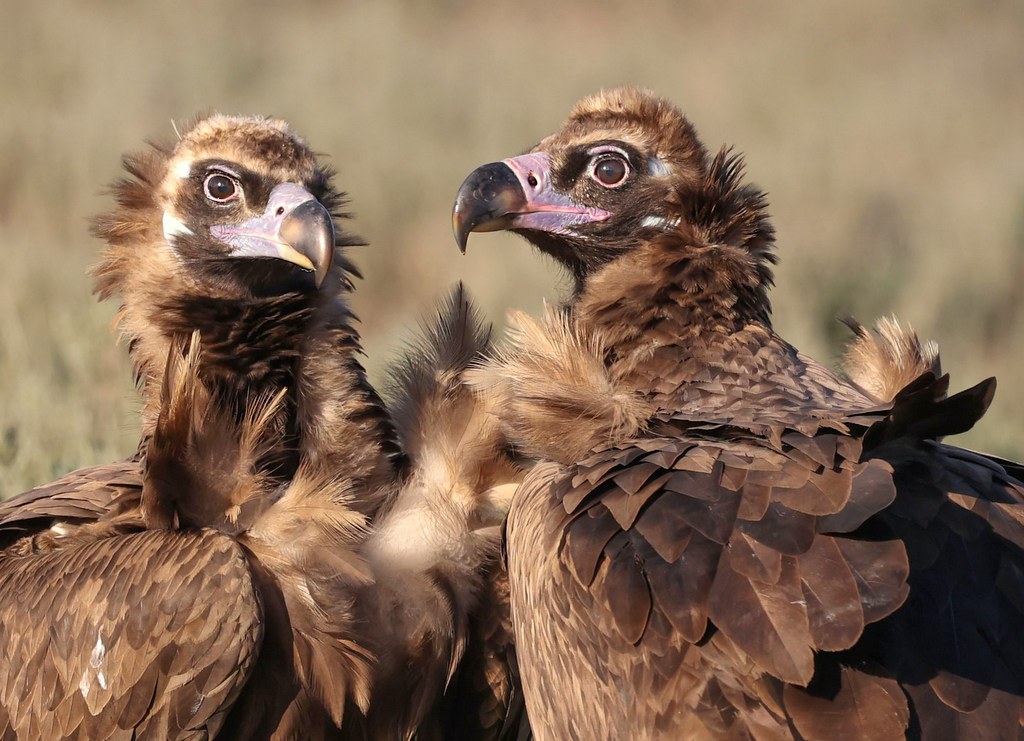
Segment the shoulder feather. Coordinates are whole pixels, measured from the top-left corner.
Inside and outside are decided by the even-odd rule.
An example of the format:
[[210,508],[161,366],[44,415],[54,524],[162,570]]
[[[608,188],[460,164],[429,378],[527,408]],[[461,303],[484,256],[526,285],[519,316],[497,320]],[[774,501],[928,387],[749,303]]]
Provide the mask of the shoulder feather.
[[856,335],[846,348],[842,362],[843,369],[851,382],[874,400],[881,403],[892,401],[898,392],[924,373],[932,372],[936,377],[942,376],[938,344],[930,340],[922,343],[911,326],[902,327],[894,315],[881,318],[869,329],[853,318],[848,318],[843,321]]

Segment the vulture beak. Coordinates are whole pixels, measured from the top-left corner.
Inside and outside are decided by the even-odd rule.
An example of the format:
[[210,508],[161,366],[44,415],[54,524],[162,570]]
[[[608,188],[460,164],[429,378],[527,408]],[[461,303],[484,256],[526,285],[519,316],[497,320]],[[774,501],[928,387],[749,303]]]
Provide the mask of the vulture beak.
[[577,204],[564,194],[555,190],[552,185],[550,156],[544,152],[536,152],[482,166],[471,173],[465,180],[457,193],[453,210],[453,226],[455,237],[461,251],[465,253],[469,234],[473,232],[494,231],[506,229],[523,229],[565,234],[575,225],[606,220],[613,214],[600,209]]
[[232,257],[280,259],[314,273],[315,287],[320,288],[332,263],[335,244],[333,219],[327,209],[306,190],[295,183],[282,183],[271,191],[265,211],[262,215],[238,225],[213,225],[210,230],[214,237],[233,248]]

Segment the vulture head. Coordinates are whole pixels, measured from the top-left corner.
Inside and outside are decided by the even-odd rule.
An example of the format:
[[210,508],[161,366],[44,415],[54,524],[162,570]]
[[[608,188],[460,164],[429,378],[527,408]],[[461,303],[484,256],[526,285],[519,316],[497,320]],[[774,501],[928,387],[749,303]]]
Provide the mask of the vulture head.
[[196,282],[208,294],[236,298],[316,290],[322,285],[332,263],[336,241],[332,216],[320,198],[335,199],[327,185],[327,178],[304,143],[282,123],[214,117],[204,120],[185,134],[167,162],[167,169],[156,190],[163,241],[160,245],[181,268],[171,280]]
[[199,120],[183,131],[174,146],[153,145],[149,151],[125,157],[124,166],[130,176],[113,185],[117,208],[95,220],[93,232],[109,245],[95,270],[96,290],[102,300],[115,295],[123,302],[119,322],[146,397],[157,395],[171,339],[200,332],[206,359],[237,386],[279,372],[301,354],[300,344],[314,315],[333,306],[335,315],[347,315],[343,296],[354,270],[337,249],[356,242],[337,227],[343,196],[331,185],[331,172],[321,165],[304,140],[283,121],[256,117],[234,117],[215,114]]
[[[635,291],[623,282],[641,278],[623,276],[617,266],[644,266],[643,272],[660,276],[657,288],[679,289],[690,294],[715,291],[749,318],[767,322],[770,310],[766,292],[771,283],[773,233],[762,192],[741,183],[742,160],[725,149],[711,158],[688,120],[669,102],[633,88],[621,88],[592,95],[578,103],[561,129],[524,154],[480,167],[468,176],[456,196],[453,217],[455,236],[463,251],[471,231],[512,230],[564,265],[576,279],[576,298],[590,290],[620,295]],[[653,298],[641,289],[645,301]]]

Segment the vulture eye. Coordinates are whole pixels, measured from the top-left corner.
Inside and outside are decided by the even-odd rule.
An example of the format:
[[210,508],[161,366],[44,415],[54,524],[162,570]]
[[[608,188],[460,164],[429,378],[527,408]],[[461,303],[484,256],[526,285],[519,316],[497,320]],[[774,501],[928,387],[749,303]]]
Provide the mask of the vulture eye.
[[591,177],[601,185],[609,188],[616,187],[624,183],[629,174],[629,166],[622,157],[605,155],[595,158],[591,167]]
[[236,198],[238,193],[238,188],[235,180],[220,172],[212,172],[206,178],[204,185],[205,195],[211,200],[218,203],[226,203]]

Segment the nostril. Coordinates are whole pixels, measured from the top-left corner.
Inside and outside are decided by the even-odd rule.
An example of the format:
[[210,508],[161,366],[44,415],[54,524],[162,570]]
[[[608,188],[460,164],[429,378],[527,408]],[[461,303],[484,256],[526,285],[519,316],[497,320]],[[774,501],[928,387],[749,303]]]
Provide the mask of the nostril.
[[538,184],[538,180],[534,173],[530,172],[528,176],[527,181],[530,187],[536,188]]

